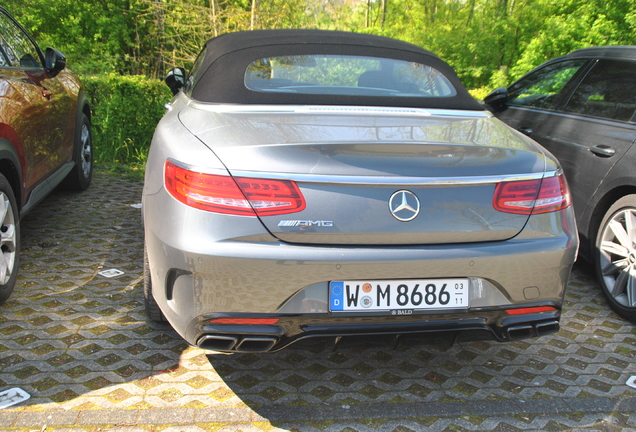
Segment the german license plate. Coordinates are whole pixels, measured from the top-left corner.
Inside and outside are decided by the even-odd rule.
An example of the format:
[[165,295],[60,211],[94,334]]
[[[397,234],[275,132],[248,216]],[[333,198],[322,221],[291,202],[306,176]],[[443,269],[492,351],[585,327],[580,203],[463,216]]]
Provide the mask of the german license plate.
[[467,308],[469,304],[468,291],[468,279],[462,278],[450,279],[396,280],[340,281],[330,281],[329,299],[331,311],[389,311],[412,310],[447,309]]

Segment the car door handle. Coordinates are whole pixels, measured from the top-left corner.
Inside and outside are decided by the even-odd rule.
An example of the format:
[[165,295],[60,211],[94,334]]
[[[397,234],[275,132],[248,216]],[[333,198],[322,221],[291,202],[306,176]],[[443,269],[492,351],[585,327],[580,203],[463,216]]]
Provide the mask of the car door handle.
[[589,148],[589,150],[594,154],[601,157],[609,157],[613,156],[616,152],[617,151],[613,148],[609,146],[605,145],[596,145]]
[[520,127],[522,128],[518,128],[517,130],[528,136],[532,135],[534,129],[530,128]]

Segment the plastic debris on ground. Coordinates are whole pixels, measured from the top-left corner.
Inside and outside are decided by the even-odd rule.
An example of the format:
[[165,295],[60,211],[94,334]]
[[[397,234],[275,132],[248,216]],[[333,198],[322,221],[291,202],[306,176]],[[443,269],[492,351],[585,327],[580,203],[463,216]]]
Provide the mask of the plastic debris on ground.
[[626,385],[627,385],[633,388],[636,388],[636,376],[632,376],[627,380]]
[[26,400],[30,398],[30,395],[23,390],[19,388],[14,388],[0,392],[0,409],[2,409],[16,404]]
[[116,277],[124,274],[124,272],[120,270],[116,269],[110,269],[106,270],[103,270],[97,273],[100,275],[105,277],[110,278]]

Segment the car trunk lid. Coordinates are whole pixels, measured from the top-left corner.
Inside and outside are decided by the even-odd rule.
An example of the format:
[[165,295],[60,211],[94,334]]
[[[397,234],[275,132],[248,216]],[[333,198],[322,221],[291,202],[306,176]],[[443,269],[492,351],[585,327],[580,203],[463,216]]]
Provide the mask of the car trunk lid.
[[413,245],[497,241],[513,237],[523,228],[529,216],[499,212],[493,208],[492,201],[496,185],[500,181],[542,177],[545,167],[545,158],[536,144],[514,132],[486,113],[386,109],[356,112],[339,108],[330,111],[323,109],[312,112],[304,107],[291,112],[210,112],[205,110],[181,120],[220,158],[234,178],[263,178],[292,180],[298,185],[306,201],[304,210],[291,214],[261,217],[263,224],[275,236],[285,242],[333,245]]

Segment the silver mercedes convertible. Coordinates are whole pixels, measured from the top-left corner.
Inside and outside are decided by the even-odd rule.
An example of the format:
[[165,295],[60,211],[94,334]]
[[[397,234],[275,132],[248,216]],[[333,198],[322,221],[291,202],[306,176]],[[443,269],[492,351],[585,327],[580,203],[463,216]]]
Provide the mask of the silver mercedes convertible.
[[175,95],[154,136],[148,159],[143,196],[145,238],[144,289],[147,315],[154,321],[167,321],[188,343],[210,350],[229,352],[273,352],[303,338],[352,336],[423,334],[452,340],[486,338],[504,342],[558,332],[566,285],[579,243],[567,183],[556,159],[535,142],[498,121],[468,94],[451,68],[434,54],[411,44],[372,35],[312,30],[269,30],[226,34],[208,41],[189,72],[175,67],[165,80]]

